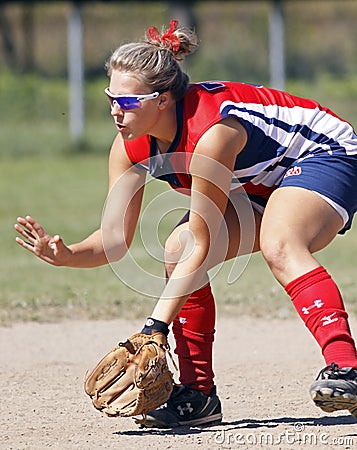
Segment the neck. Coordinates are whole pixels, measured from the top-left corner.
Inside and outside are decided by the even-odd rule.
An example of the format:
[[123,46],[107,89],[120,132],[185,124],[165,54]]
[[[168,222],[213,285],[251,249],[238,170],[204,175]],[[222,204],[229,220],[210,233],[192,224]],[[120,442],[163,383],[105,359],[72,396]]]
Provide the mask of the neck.
[[168,109],[166,109],[160,120],[158,128],[151,133],[152,136],[156,138],[157,145],[161,153],[166,153],[174,139],[176,134],[177,129],[176,108],[176,102],[173,102]]

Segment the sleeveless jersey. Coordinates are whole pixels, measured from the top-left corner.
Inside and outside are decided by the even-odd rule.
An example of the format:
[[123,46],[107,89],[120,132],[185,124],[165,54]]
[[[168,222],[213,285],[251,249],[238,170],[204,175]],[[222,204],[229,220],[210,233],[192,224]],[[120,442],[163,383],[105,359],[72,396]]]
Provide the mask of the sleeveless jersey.
[[351,125],[328,109],[312,100],[297,97],[284,92],[260,86],[235,82],[214,82],[191,83],[182,102],[177,102],[177,131],[174,140],[165,155],[158,154],[155,138],[146,135],[134,140],[125,141],[125,148],[129,158],[135,164],[147,169],[153,177],[167,181],[174,188],[189,194],[191,183],[189,172],[190,158],[200,138],[210,127],[228,117],[237,118],[245,128],[248,138],[245,146],[236,159],[232,181],[231,190],[238,190],[242,188],[249,194],[267,199],[271,193],[281,182],[286,172],[295,162],[319,153],[333,153],[357,155],[357,137]]

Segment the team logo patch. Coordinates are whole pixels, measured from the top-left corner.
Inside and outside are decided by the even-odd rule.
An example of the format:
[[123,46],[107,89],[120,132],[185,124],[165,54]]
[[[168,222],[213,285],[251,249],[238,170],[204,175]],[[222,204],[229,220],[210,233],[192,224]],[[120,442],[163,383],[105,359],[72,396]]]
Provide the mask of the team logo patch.
[[301,167],[297,166],[295,166],[291,168],[285,173],[284,178],[286,177],[293,176],[301,175],[302,171]]

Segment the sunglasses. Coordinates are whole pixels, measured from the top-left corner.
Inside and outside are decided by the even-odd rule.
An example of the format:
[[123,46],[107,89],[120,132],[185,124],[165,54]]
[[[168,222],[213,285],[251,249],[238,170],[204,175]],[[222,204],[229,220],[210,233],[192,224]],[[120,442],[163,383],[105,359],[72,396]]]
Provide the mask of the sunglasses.
[[142,102],[153,99],[157,98],[160,94],[159,92],[155,92],[151,94],[141,95],[113,95],[109,90],[109,88],[106,88],[105,91],[111,105],[117,104],[121,109],[125,110],[129,110],[139,108],[142,106]]

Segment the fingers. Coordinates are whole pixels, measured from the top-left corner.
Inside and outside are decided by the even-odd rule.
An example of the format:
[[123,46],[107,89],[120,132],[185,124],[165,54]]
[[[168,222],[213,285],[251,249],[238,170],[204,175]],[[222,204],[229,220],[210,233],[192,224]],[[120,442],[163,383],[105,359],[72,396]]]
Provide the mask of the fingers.
[[17,221],[23,226],[28,227],[28,226],[32,228],[31,222],[32,223],[36,221],[30,216],[26,216],[25,218],[21,217],[17,217]]
[[38,222],[30,216],[28,214],[25,218],[21,217],[17,218],[18,223],[28,231],[34,239],[45,237],[47,234],[46,232]]
[[34,244],[36,238],[35,237],[33,234],[27,231],[21,227],[17,224],[15,224],[14,227],[19,234],[20,234],[26,239],[33,244]]
[[[27,218],[30,218],[30,216],[26,216],[26,218],[18,217],[17,220],[18,224],[15,224],[15,228],[19,233],[23,235],[27,238],[26,233],[30,235],[31,235],[32,238],[36,239],[36,236],[33,235],[34,230],[32,225]],[[19,223],[21,226],[21,227],[18,225]]]
[[39,223],[34,219],[30,216],[26,216],[26,218],[30,227],[31,230],[40,238],[47,236],[47,233]]
[[[15,239],[18,244],[24,248],[34,253],[34,246],[36,239],[36,238],[32,233],[32,228],[27,219],[21,217],[17,217],[17,222],[14,226],[15,229],[24,239],[17,237]],[[25,238],[28,242],[24,241]]]
[[16,237],[15,240],[20,246],[31,252],[35,254],[35,250],[34,245],[30,243],[25,241],[22,239],[18,237]]
[[36,251],[36,248],[41,241],[42,238],[46,238],[49,236],[47,234],[37,221],[30,216],[26,216],[25,218],[21,217],[17,217],[17,222],[14,226],[15,230],[22,236],[15,239],[18,244],[24,248],[36,254],[38,253],[38,248]]
[[63,246],[63,242],[62,239],[59,235],[55,235],[49,242],[49,247],[56,253],[54,254],[58,253],[60,246],[64,247]]

